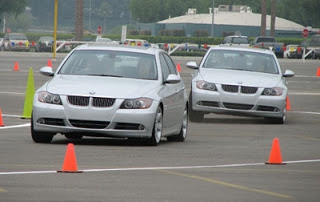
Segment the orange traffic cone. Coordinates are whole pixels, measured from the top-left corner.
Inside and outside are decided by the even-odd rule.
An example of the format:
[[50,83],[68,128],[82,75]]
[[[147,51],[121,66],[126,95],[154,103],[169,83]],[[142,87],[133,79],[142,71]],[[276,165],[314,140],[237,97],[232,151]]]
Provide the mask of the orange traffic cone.
[[76,157],[74,147],[75,146],[71,143],[69,143],[67,147],[66,153],[65,155],[64,162],[62,168],[63,169],[56,172],[73,173],[80,173],[83,171],[78,171],[77,163],[76,161]]
[[320,67],[318,67],[317,71],[316,76],[320,76]]
[[289,97],[287,95],[286,100],[286,110],[289,111],[291,110],[291,106]]
[[50,59],[48,59],[47,66],[52,67],[52,60]]
[[2,117],[2,111],[0,107],[0,127],[3,127],[4,125]]
[[19,66],[18,62],[15,62],[14,65],[13,71],[19,71],[20,69],[19,70]]
[[271,152],[270,150],[269,161],[265,163],[268,164],[275,164],[282,165],[287,163],[283,163],[280,149],[280,145],[279,140],[278,138],[274,138],[272,145]]
[[178,72],[181,72],[181,68],[180,63],[177,63],[176,67]]

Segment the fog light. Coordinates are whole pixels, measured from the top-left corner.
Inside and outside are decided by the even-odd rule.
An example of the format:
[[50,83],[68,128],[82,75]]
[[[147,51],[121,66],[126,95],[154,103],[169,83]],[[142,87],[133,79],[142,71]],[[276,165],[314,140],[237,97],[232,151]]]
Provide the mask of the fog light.
[[145,130],[146,129],[145,126],[141,125],[139,125],[138,129],[141,130]]
[[43,118],[39,118],[37,121],[37,123],[41,124],[45,124],[45,119]]

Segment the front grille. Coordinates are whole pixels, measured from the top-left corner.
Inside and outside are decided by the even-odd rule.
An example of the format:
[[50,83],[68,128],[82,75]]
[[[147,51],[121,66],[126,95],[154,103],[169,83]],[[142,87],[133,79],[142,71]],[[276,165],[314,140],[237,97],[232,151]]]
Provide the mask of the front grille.
[[106,128],[109,124],[109,122],[101,121],[96,121],[84,120],[80,120],[70,119],[69,121],[72,126],[82,128],[99,129],[101,129]]
[[73,105],[82,106],[88,106],[89,104],[89,97],[77,96],[68,96],[68,102]]
[[223,103],[223,104],[226,108],[233,109],[245,110],[249,110],[253,108],[253,105],[244,104],[234,103]]
[[257,87],[253,87],[241,86],[241,93],[248,94],[255,94],[257,92],[258,88]]
[[[114,103],[116,99],[114,98],[109,98],[93,97],[92,100],[92,106],[97,107],[111,107]],[[90,97],[78,96],[68,96],[68,102],[73,105],[80,106],[88,106],[90,102]]]
[[233,93],[238,92],[238,86],[234,85],[229,85],[223,84],[222,87],[223,90],[227,92],[232,92]]
[[92,106],[97,107],[111,107],[114,103],[115,102],[115,98],[102,98],[94,97],[92,102]]

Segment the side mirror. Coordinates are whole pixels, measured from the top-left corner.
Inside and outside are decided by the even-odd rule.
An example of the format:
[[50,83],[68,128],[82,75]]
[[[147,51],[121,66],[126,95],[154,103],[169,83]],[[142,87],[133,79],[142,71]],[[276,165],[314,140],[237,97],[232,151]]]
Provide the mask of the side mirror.
[[52,67],[46,66],[44,68],[43,66],[40,70],[40,72],[42,75],[49,76],[53,76],[54,74],[53,69],[52,71]]
[[166,80],[165,79],[165,83],[173,84],[181,82],[181,78],[177,75],[173,74],[169,74]]
[[284,71],[283,77],[293,77],[294,76],[294,72],[290,70],[285,70],[285,73]]
[[197,62],[192,61],[190,62],[189,62],[185,65],[189,68],[194,69],[198,69],[199,68],[197,64],[195,63]]

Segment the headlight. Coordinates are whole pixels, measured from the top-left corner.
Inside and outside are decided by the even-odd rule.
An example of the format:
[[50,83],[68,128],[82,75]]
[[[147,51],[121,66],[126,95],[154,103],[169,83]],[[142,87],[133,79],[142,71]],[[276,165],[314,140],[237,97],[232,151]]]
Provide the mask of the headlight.
[[261,95],[274,96],[281,96],[283,93],[284,89],[279,87],[276,87],[272,88],[265,88]]
[[53,104],[62,105],[62,103],[59,95],[51,94],[49,92],[43,91],[38,94],[38,99],[39,101],[44,103]]
[[213,91],[217,91],[216,85],[214,83],[210,83],[203,80],[199,80],[201,81],[197,81],[196,84],[197,88],[205,90]]
[[136,99],[128,99],[124,100],[124,101],[121,106],[120,108],[123,109],[144,109],[148,108],[152,105],[152,101],[154,100],[147,98],[138,98]]

